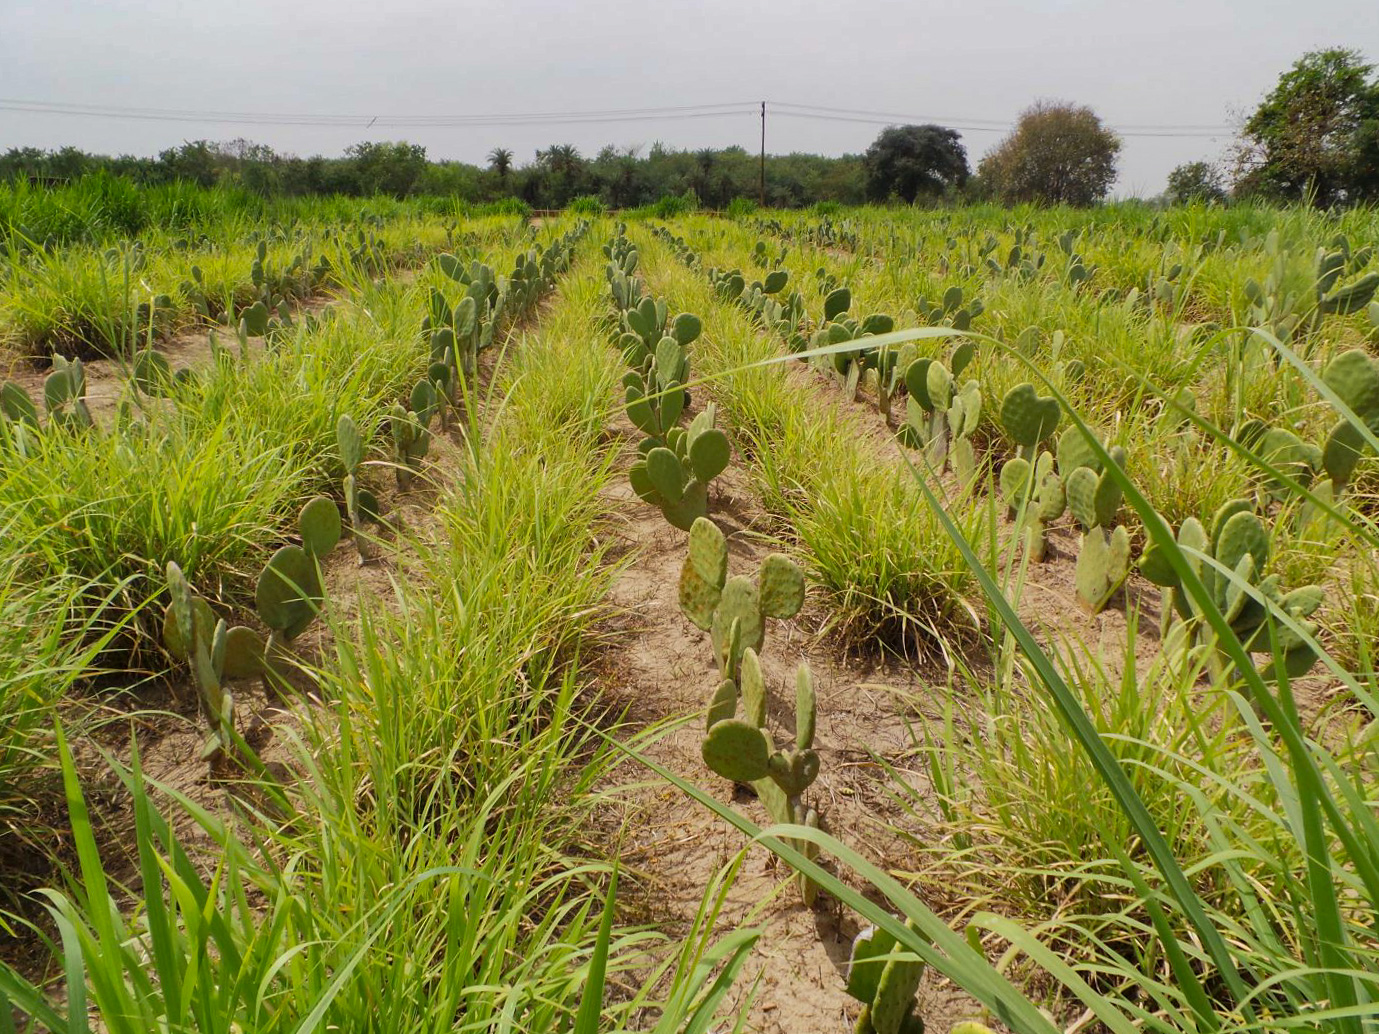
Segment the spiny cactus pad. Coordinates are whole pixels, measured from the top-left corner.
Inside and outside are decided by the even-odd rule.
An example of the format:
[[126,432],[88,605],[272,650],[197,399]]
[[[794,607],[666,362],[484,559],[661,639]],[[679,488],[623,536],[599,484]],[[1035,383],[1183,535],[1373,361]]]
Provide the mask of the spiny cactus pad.
[[1060,406],[1055,398],[1039,396],[1032,384],[1023,383],[1011,389],[1003,401],[1000,413],[1000,422],[1013,441],[1024,448],[1033,448],[1055,431],[1061,415]]
[[703,741],[701,751],[704,762],[715,773],[734,782],[749,783],[767,776],[770,748],[765,736],[757,726],[736,719],[727,719],[713,724]]

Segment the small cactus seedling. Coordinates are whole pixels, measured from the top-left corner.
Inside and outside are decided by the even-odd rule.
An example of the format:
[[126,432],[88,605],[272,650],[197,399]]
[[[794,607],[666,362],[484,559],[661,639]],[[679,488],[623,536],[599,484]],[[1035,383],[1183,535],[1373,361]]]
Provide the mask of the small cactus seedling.
[[44,380],[44,399],[50,426],[64,428],[68,430],[83,430],[91,427],[93,422],[85,401],[86,382],[83,364],[79,358],[68,361],[55,353],[52,358],[52,370]]
[[711,403],[685,428],[671,427],[662,446],[654,437],[644,441],[644,455],[633,464],[629,472],[629,479],[634,490],[641,499],[660,508],[667,521],[675,527],[687,531],[707,514],[708,484],[727,467],[730,457],[730,447],[726,434],[714,427],[715,407]]
[[[756,650],[747,646],[742,653],[738,680],[725,679],[715,692],[709,706],[707,729],[700,749],[705,763],[714,773],[734,781],[752,785],[773,821],[821,828],[818,812],[807,804],[803,796],[819,775],[820,759],[814,748],[817,708],[812,676],[806,663],[801,662],[796,673],[795,732],[792,745],[778,749],[767,727],[767,696],[764,677]],[[798,882],[805,905],[813,905],[819,887],[801,873]],[[809,857],[817,857],[817,844],[800,840],[794,845]],[[743,705],[744,718],[736,718],[739,697]]]
[[798,613],[803,603],[805,589],[803,572],[786,556],[772,553],[763,562],[755,582],[742,575],[727,577],[727,545],[721,529],[702,516],[691,525],[688,552],[680,577],[679,600],[683,612],[696,626],[711,633],[717,662],[724,678],[736,681],[743,650],[750,648],[759,652],[763,647],[766,618],[787,619]]
[[983,303],[975,297],[964,306],[964,294],[960,284],[948,287],[939,303],[930,304],[926,298],[921,297],[916,304],[916,312],[932,326],[946,325],[958,330],[969,330],[972,321],[984,312]]
[[[870,926],[861,932],[854,941],[848,969],[847,994],[864,1004],[855,1028],[856,1034],[924,1034],[924,1023],[917,1013],[916,994],[925,969],[924,960],[901,949],[896,938],[885,930]],[[918,931],[917,925],[911,919],[906,925],[912,931]]]
[[259,635],[245,626],[228,627],[223,619],[216,619],[207,601],[194,593],[176,562],[169,562],[166,569],[170,602],[164,612],[163,641],[170,654],[178,659],[190,662],[197,687],[199,705],[210,731],[202,751],[202,758],[212,763],[231,754],[236,744],[233,696],[224,684],[227,679],[245,678],[264,675],[266,646]]
[[[1269,620],[1273,612],[1283,613],[1311,636],[1317,625],[1309,619],[1323,601],[1323,589],[1312,584],[1284,593],[1277,574],[1264,576],[1270,554],[1269,534],[1248,500],[1240,499],[1224,503],[1212,520],[1211,535],[1197,518],[1186,519],[1176,536],[1189,564],[1246,652],[1279,652],[1289,677],[1299,677],[1310,669],[1317,659],[1315,649],[1294,630],[1278,620]],[[1140,570],[1148,580],[1165,588],[1165,599],[1162,605],[1166,617],[1170,605],[1193,627],[1200,645],[1216,647],[1211,628],[1205,623],[1163,551],[1152,542],[1140,559]],[[1214,670],[1221,671],[1223,660],[1218,647],[1209,654]],[[1274,677],[1272,660],[1260,672],[1267,678]]]
[[346,512],[352,535],[362,563],[369,558],[370,544],[363,530],[366,522],[379,522],[381,509],[375,493],[358,485],[358,470],[363,460],[364,450],[363,438],[355,422],[347,413],[338,419],[336,431],[337,445],[345,473],[343,484]]
[[407,488],[429,449],[432,437],[428,426],[440,403],[438,394],[430,381],[422,380],[415,385],[409,398],[412,408],[410,412],[399,403],[394,404],[387,417],[389,432],[393,447],[395,472],[399,489]]
[[928,357],[921,357],[911,363],[905,373],[905,382],[908,394],[906,423],[903,437],[911,445],[925,449],[928,460],[936,469],[942,470],[951,458],[955,469],[965,484],[975,473],[975,455],[969,438],[981,417],[981,388],[975,380],[969,380],[958,387],[957,379],[966,369],[975,354],[975,346],[970,342],[964,342],[955,349],[948,365]]
[[1048,451],[1040,452],[1033,465],[1022,456],[1013,457],[1002,466],[999,479],[1000,492],[1007,505],[1009,516],[1022,520],[1026,548],[1031,559],[1038,563],[1045,558],[1047,546],[1047,525],[1062,516],[1066,508],[1066,498],[1063,482],[1054,469],[1054,457]]
[[[1130,545],[1128,531],[1122,526],[1113,527],[1122,498],[1122,490],[1078,428],[1070,427],[1060,435],[1057,450],[1057,461],[1068,509],[1083,530],[1075,573],[1075,585],[1079,598],[1092,613],[1099,613],[1128,576]],[[1124,470],[1126,455],[1122,447],[1114,446],[1107,451],[1118,467]]]
[[276,663],[283,645],[297,638],[319,614],[325,600],[319,561],[339,542],[342,524],[337,506],[332,499],[322,496],[311,499],[299,513],[298,530],[303,544],[282,546],[272,556],[258,577],[255,598],[259,619],[271,630],[266,652],[268,674],[277,685]]

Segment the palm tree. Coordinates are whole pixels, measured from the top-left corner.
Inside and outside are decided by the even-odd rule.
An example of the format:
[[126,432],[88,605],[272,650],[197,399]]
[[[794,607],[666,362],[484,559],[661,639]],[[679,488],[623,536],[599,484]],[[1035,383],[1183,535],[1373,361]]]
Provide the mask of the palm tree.
[[501,181],[505,182],[512,166],[513,154],[511,150],[503,148],[495,148],[486,156],[490,169],[495,172]]

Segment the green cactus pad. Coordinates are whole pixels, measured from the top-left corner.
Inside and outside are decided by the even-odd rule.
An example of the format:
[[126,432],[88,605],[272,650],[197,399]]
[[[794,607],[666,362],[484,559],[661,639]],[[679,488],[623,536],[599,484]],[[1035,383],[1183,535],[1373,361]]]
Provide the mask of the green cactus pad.
[[298,527],[306,552],[321,558],[335,548],[341,538],[342,524],[338,508],[334,501],[324,496],[317,496],[306,503],[299,515]]
[[645,394],[635,386],[629,386],[626,390],[627,415],[633,424],[644,434],[658,438],[663,432],[656,412],[651,403],[646,400]]
[[1075,571],[1075,585],[1078,596],[1092,613],[1099,613],[1127,576],[1129,567],[1130,542],[1127,530],[1121,525],[1109,533],[1105,527],[1091,527],[1084,536]]
[[951,403],[953,394],[952,378],[946,367],[939,363],[931,363],[928,368],[926,378],[926,391],[931,403],[929,408],[938,409],[947,409]]
[[768,763],[770,776],[789,797],[797,797],[805,792],[817,778],[820,770],[820,757],[813,749],[791,751],[787,754],[773,754]]
[[1030,486],[1031,466],[1028,460],[1021,457],[1013,457],[1002,466],[999,478],[999,487],[1002,498],[1011,510],[1016,510],[1022,505]]
[[[1066,508],[1066,499],[1063,484],[1060,478],[1049,470],[1052,465],[1050,453],[1043,453],[1040,458],[1041,462],[1037,466],[1037,471],[1042,471],[1036,496],[1034,514],[1038,520],[1046,524],[1055,520],[1063,514]],[[1050,459],[1048,463],[1042,462],[1046,457]]]
[[1326,440],[1322,450],[1321,464],[1336,488],[1342,487],[1349,482],[1361,458],[1368,450],[1368,445],[1359,427],[1346,420],[1341,420],[1333,428]]
[[699,337],[702,332],[702,321],[696,315],[689,313],[680,313],[671,324],[670,335],[682,346],[687,346]]
[[[1072,473],[1081,468],[1089,468],[1094,472],[1100,472],[1102,462],[1091,444],[1078,426],[1070,426],[1059,435],[1056,448],[1057,466],[1058,471],[1065,481],[1070,480]],[[1071,507],[1071,490],[1069,502]]]
[[[728,552],[725,538],[722,532],[712,521],[705,518],[695,521],[690,531],[687,560],[701,580],[716,590],[721,590],[726,579]],[[701,626],[708,630],[706,624]]]
[[241,324],[248,336],[253,337],[262,337],[267,333],[270,314],[268,307],[261,299],[241,312]]
[[706,730],[712,729],[714,725],[721,721],[730,720],[735,717],[739,693],[737,684],[729,679],[725,679],[719,684],[712,697],[707,711]]
[[955,348],[950,359],[949,368],[953,378],[959,377],[972,361],[976,353],[976,344],[969,340],[961,343]]
[[691,622],[704,631],[710,631],[713,627],[714,617],[721,595],[721,587],[711,583],[700,576],[693,562],[688,557],[682,567],[678,590],[678,598],[682,611]]
[[759,575],[761,613],[765,616],[784,620],[795,616],[802,607],[805,593],[805,585],[803,573],[793,561],[781,554],[772,553],[763,561]]
[[654,505],[658,505],[658,495],[647,471],[647,465],[644,458],[633,463],[629,470],[629,482],[634,492],[642,501]]
[[380,523],[382,514],[382,507],[376,495],[370,490],[362,488],[357,491],[356,502],[359,514],[363,519],[374,523]]
[[420,380],[413,387],[409,396],[410,407],[420,425],[424,427],[428,425],[434,414],[439,401],[436,390],[429,380]]
[[1009,391],[1003,401],[1000,413],[1000,422],[1012,439],[1019,445],[1029,448],[1036,446],[1055,431],[1062,412],[1056,399],[1038,395],[1032,384],[1022,383]]
[[[893,958],[887,962],[879,980],[871,1007],[871,1022],[877,1034],[902,1034],[915,1007],[915,996],[925,969],[925,963],[917,957]],[[913,923],[906,924],[913,929]]]
[[288,640],[296,638],[310,623],[324,600],[316,561],[302,547],[289,545],[281,548],[273,555],[259,576],[256,588],[256,606],[261,620],[270,628],[280,633]]
[[768,274],[764,280],[762,289],[765,294],[775,294],[780,292],[787,286],[789,275],[787,271],[783,270],[777,270]]
[[731,450],[727,436],[720,430],[712,428],[696,435],[690,443],[688,455],[690,465],[696,479],[706,484],[725,470],[730,460]]
[[347,473],[354,473],[362,461],[363,455],[363,440],[358,428],[353,419],[347,414],[341,416],[337,422],[336,433],[337,446],[344,466]]
[[1251,581],[1258,580],[1269,557],[1269,536],[1261,520],[1253,512],[1241,511],[1233,514],[1225,523],[1220,533],[1214,553],[1216,560],[1229,569],[1235,570],[1244,556],[1250,555],[1251,561],[1246,577]]
[[810,750],[813,746],[816,728],[817,701],[811,672],[807,664],[802,661],[797,669],[796,680],[796,745],[799,750]]
[[823,315],[824,322],[830,322],[835,320],[850,308],[852,300],[850,290],[845,287],[839,287],[829,292],[825,299]]
[[740,647],[760,650],[764,637],[764,626],[758,589],[754,583],[742,576],[735,576],[728,579],[713,615],[711,632],[713,639],[716,655],[726,660],[728,668],[735,666],[737,658],[725,656],[731,624],[735,621],[740,621]]
[[722,777],[736,782],[749,783],[762,778],[767,774],[770,751],[765,735],[755,726],[736,719],[727,719],[716,723],[707,733],[703,741],[701,751],[704,762],[709,769]]
[[1097,475],[1089,466],[1078,466],[1063,476],[1068,509],[1085,531],[1098,524],[1095,500],[1100,481]]
[[37,409],[27,391],[17,383],[7,381],[0,385],[0,413],[12,421],[25,423],[36,431],[40,428]]
[[1379,431],[1379,364],[1361,349],[1352,349],[1338,355],[1329,362],[1322,375],[1323,382],[1373,431]]
[[886,964],[883,960],[895,951],[897,943],[896,938],[888,932],[874,927],[868,927],[859,933],[854,940],[847,972],[846,992],[855,999],[867,1005],[875,999],[878,985]]
[[[165,607],[162,632],[163,645],[173,657],[185,661],[191,658],[192,643],[186,635],[178,615],[178,608],[175,602]],[[216,620],[212,609],[206,600],[198,596],[192,596],[189,602],[195,633],[195,640],[205,644],[210,643]]]
[[684,494],[686,486],[683,468],[678,457],[669,448],[659,447],[651,450],[646,457],[646,466],[647,474],[658,495],[665,501],[672,504],[680,501]]
[[697,480],[691,479],[685,487],[680,499],[675,502],[661,501],[661,509],[668,523],[679,530],[688,531],[696,520],[707,515],[707,487]]
[[749,647],[743,651],[739,671],[739,681],[744,708],[744,719],[758,728],[764,728],[766,722],[767,704],[767,696],[764,676],[757,651]]
[[932,411],[937,407],[928,392],[928,381],[929,369],[934,363],[933,359],[926,357],[921,357],[913,361],[906,370],[905,377],[905,383],[910,396],[916,400],[925,411]]
[[223,665],[223,677],[234,679],[256,677],[264,671],[266,646],[261,636],[250,628],[243,626],[236,626],[228,629],[225,638]]

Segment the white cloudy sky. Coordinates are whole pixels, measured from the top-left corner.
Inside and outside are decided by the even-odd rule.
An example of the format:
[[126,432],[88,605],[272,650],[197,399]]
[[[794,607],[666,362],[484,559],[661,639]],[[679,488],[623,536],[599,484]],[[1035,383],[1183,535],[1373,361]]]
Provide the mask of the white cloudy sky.
[[[743,0],[521,0],[445,3],[435,0],[0,0],[0,104],[17,101],[224,112],[329,115],[477,115],[662,107],[760,100],[911,115],[955,125],[1007,124],[1031,101],[1046,97],[1090,104],[1109,124],[1126,129],[1118,194],[1156,194],[1174,164],[1225,152],[1233,125],[1299,55],[1310,49],[1344,44],[1379,61],[1379,4],[1372,0],[1134,0],[1027,0],[1021,4],[981,0],[819,0],[766,4]],[[525,162],[537,146],[565,141],[590,154],[603,145],[757,146],[757,116],[554,125],[437,127],[409,129],[118,119],[0,110],[0,147],[77,145],[90,150],[149,154],[187,139],[248,137],[289,152],[336,154],[357,140],[410,138],[434,157],[480,161],[493,146],[509,147]],[[768,117],[769,151],[861,152],[881,127],[870,123],[801,119]],[[968,130],[963,137],[973,163],[1001,134]],[[1129,135],[1159,127],[1208,126],[1203,136]]]

